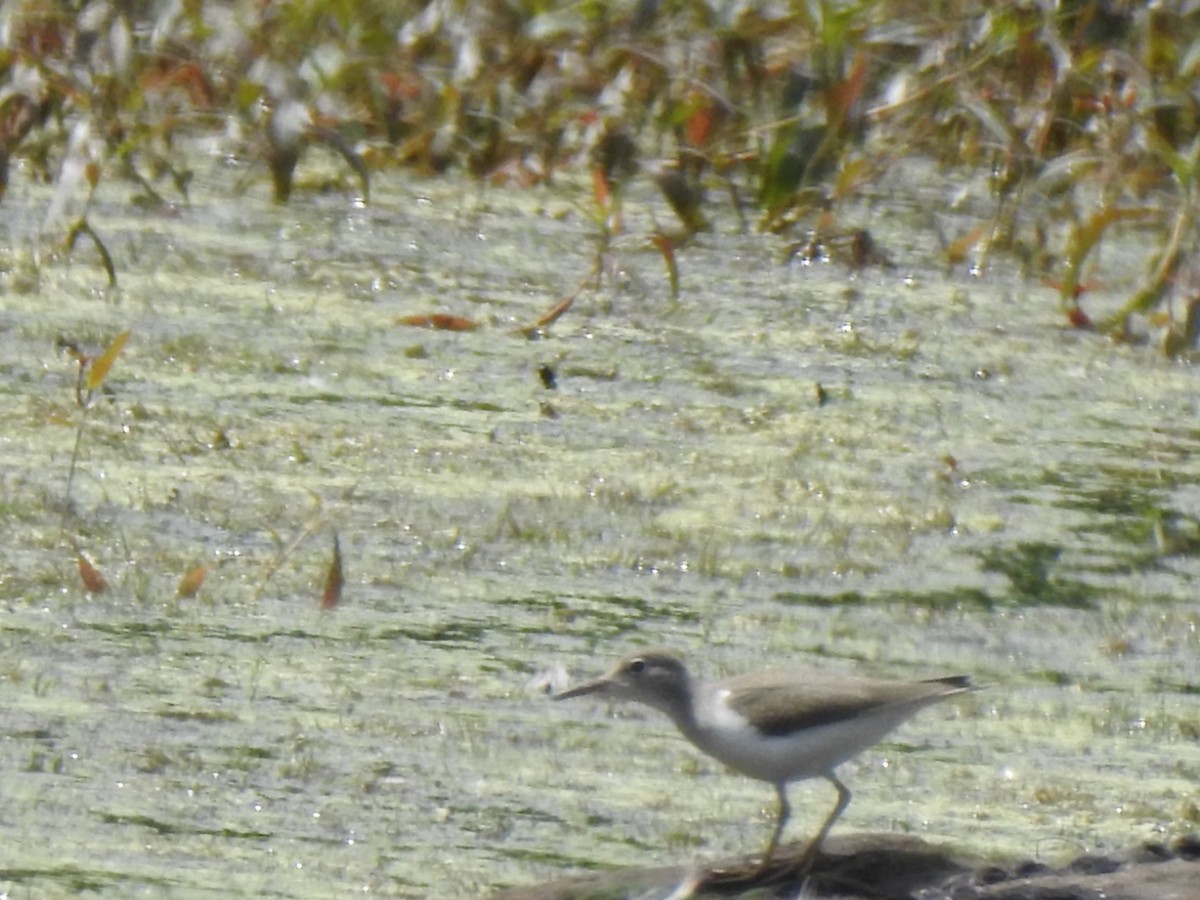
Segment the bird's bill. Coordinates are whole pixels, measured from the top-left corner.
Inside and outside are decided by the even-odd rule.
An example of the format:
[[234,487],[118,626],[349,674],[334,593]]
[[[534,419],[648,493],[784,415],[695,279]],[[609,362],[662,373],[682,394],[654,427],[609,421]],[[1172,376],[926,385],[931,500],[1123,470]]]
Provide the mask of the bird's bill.
[[558,701],[595,693],[603,693],[613,685],[609,678],[605,676],[588,681],[553,695],[552,700]]

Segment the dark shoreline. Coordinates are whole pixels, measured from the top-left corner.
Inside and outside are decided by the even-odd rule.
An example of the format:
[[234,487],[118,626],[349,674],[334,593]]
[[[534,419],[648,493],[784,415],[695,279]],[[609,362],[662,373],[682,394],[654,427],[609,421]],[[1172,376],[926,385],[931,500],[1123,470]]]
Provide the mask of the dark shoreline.
[[[1031,860],[1002,864],[958,857],[916,838],[867,834],[831,839],[811,872],[802,877],[789,871],[789,855],[784,853],[766,873],[756,874],[752,858],[719,862],[706,876],[682,867],[623,869],[529,887],[507,889],[491,895],[491,900],[603,900],[634,897],[777,897],[836,898],[840,900],[1118,900],[1186,900],[1200,896],[1200,834],[1183,835],[1169,842],[1148,842],[1112,856],[1084,854],[1057,869]],[[793,846],[792,859],[802,848]]]

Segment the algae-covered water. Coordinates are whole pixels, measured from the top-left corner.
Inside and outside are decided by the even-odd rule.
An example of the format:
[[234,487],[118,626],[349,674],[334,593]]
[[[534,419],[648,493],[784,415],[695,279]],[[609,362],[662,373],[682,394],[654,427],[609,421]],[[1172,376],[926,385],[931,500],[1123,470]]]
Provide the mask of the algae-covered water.
[[[545,684],[594,675],[637,646],[669,645],[709,676],[783,664],[906,678],[966,672],[988,688],[929,711],[842,770],[856,797],[835,833],[895,829],[985,855],[1058,858],[1194,829],[1198,813],[1200,476],[1197,375],[1192,365],[1065,327],[1051,292],[994,266],[981,275],[943,268],[928,217],[950,201],[934,173],[911,167],[843,218],[872,232],[897,265],[854,272],[835,262],[787,263],[780,239],[741,231],[731,213],[680,253],[681,297],[672,302],[661,255],[643,237],[671,215],[651,194],[629,197],[624,232],[603,257],[603,280],[539,336],[520,332],[580,284],[600,246],[587,190],[570,182],[524,191],[384,176],[366,206],[345,195],[300,193],[288,207],[271,206],[264,180],[205,163],[187,204],[135,213],[121,184],[103,186],[89,219],[115,258],[120,286],[112,290],[87,239],[57,255],[45,189],[15,179],[5,200],[0,305],[0,705],[0,891],[5,895],[466,897],[604,866],[695,862],[759,848],[770,830],[773,792],[696,754],[652,711],[546,701]],[[62,343],[96,355],[125,329],[133,334],[86,416],[76,402],[77,368]],[[791,840],[809,833],[833,802],[827,784],[795,785]],[[1116,307],[1141,258],[1108,259],[1094,303]],[[319,609],[336,531],[347,577],[340,606]],[[407,327],[400,318],[438,312],[471,318],[480,327],[463,333]],[[86,592],[76,562],[81,553],[104,575],[107,591]],[[208,574],[195,597],[178,596],[180,578],[200,564]]]

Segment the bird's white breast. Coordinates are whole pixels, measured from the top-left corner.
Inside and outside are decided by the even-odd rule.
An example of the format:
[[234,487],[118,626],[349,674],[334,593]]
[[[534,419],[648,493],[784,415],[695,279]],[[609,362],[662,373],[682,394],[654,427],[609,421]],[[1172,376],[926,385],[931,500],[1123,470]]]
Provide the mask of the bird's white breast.
[[799,780],[826,775],[843,762],[876,743],[911,714],[911,709],[884,709],[832,724],[810,727],[784,736],[763,736],[724,702],[729,694],[729,690],[720,689],[698,708],[692,740],[704,751],[733,768],[751,777],[775,783]]

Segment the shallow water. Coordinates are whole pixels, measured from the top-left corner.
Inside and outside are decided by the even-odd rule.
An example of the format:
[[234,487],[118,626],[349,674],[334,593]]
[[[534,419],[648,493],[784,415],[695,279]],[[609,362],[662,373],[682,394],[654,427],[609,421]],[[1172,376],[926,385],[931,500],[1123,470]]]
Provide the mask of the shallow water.
[[[771,827],[772,791],[699,757],[653,712],[545,700],[538,677],[560,664],[574,679],[595,674],[635,646],[671,645],[712,676],[778,663],[901,677],[968,672],[988,689],[929,711],[842,770],[856,797],[837,829],[909,831],[977,853],[1058,858],[1195,829],[1200,767],[1195,579],[1200,515],[1196,374],[1192,366],[1064,328],[1052,292],[1001,273],[940,272],[920,211],[947,203],[932,173],[895,179],[845,220],[869,227],[899,265],[855,274],[835,263],[784,265],[778,239],[739,232],[731,215],[681,254],[682,296],[672,304],[660,256],[639,237],[671,216],[652,196],[633,196],[602,281],[536,341],[517,333],[576,287],[598,246],[584,188],[568,183],[526,192],[381,176],[370,204],[302,193],[284,209],[269,204],[265,176],[235,196],[241,173],[204,163],[189,206],[131,215],[120,183],[103,189],[91,219],[116,259],[121,287],[111,292],[88,244],[57,260],[35,236],[47,194],[15,177],[8,196],[0,310],[0,519],[4,529],[0,763],[0,889],[13,898],[85,891],[111,895],[468,896],[597,867],[711,859],[760,847]],[[97,352],[125,328],[134,335],[85,421],[69,503],[66,483],[81,413],[74,401],[75,368],[53,345],[61,336]],[[832,802],[827,785],[795,785],[793,839],[815,827]],[[336,528],[346,565],[345,601],[329,613],[317,608]],[[457,334],[401,327],[398,317],[437,311],[474,318],[481,328]],[[1136,259],[1106,259],[1108,290],[1092,302],[1116,306]],[[106,575],[110,590],[86,595],[76,568],[76,546]],[[178,580],[200,562],[210,569],[197,598],[176,597]],[[538,380],[541,365],[556,369],[557,389]]]

